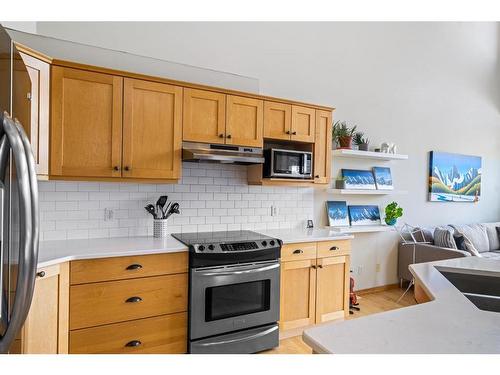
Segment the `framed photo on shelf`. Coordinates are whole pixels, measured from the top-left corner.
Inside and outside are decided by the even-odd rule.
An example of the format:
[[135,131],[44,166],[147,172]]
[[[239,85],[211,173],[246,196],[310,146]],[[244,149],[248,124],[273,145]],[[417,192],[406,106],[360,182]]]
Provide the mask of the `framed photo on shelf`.
[[376,187],[379,190],[392,190],[394,189],[393,184],[391,173],[391,169],[388,167],[373,167],[373,174],[375,179]]
[[329,226],[336,227],[345,226],[349,226],[349,222],[348,215],[347,205],[346,201],[327,201],[326,204],[327,214],[328,218]]
[[360,170],[346,169],[342,169],[341,174],[345,181],[345,188],[355,190],[376,190],[376,186],[374,176],[372,170]]
[[379,207],[375,205],[349,205],[348,207],[350,226],[377,225],[381,225],[381,220],[380,216]]

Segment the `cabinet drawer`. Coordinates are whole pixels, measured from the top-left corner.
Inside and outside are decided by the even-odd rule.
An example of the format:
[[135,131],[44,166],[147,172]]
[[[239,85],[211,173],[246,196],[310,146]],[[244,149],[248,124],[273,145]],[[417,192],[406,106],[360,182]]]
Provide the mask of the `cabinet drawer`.
[[70,333],[70,354],[76,354],[168,354],[185,353],[187,344],[187,313],[183,312],[164,316],[137,320],[133,321],[77,330]]
[[151,277],[142,279],[115,281],[100,283],[76,285],[70,287],[70,330],[83,328],[167,314],[186,311],[188,288],[187,283],[188,277],[186,273],[172,275]]
[[188,269],[188,252],[179,252],[176,253],[121,257],[98,259],[75,261],[71,262],[70,282],[72,285],[96,282],[126,279],[140,278],[150,276],[155,276],[178,273],[185,273]]
[[312,242],[307,243],[286,244],[282,246],[281,253],[281,260],[284,261],[302,260],[309,259],[316,259],[316,243]]
[[320,258],[335,256],[340,255],[350,255],[350,240],[337,240],[335,241],[323,241],[317,243],[317,257]]

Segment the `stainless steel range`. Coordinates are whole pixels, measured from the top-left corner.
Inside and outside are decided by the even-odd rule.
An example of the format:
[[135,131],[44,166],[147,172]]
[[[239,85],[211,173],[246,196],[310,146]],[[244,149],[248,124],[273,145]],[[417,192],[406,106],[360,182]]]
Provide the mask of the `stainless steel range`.
[[212,232],[173,234],[173,236],[189,247],[190,276],[189,289],[189,318],[188,347],[190,353],[253,353],[279,346],[279,335],[277,322],[279,318],[280,262],[281,240],[250,231],[228,231],[226,232]]

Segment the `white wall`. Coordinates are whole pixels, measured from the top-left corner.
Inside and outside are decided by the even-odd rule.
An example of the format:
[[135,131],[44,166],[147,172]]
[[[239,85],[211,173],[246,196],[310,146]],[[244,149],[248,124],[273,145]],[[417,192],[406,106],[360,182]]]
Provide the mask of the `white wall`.
[[[500,69],[498,59],[499,29],[496,23],[135,23],[41,23],[37,25],[38,33],[166,59],[183,63],[255,77],[259,79],[261,93],[335,106],[334,118],[352,122],[365,131],[375,145],[386,139],[397,143],[400,152],[409,154],[409,161],[390,163],[397,188],[408,190],[409,195],[393,197],[406,209],[404,221],[422,225],[456,222],[491,221],[500,219],[500,114]],[[435,150],[478,155],[483,156],[483,176],[482,199],[478,204],[427,202],[426,187],[429,150]],[[396,235],[392,233],[358,235],[354,243],[352,262],[354,271],[363,266],[362,273],[357,275],[358,287],[363,288],[396,282]],[[317,225],[325,225],[324,201],[333,198],[318,189],[315,193],[314,214]],[[350,201],[385,205],[387,198],[358,198]],[[342,166],[358,166],[367,168],[373,165],[334,161],[334,173]],[[380,264],[381,272],[375,272],[376,264]]]

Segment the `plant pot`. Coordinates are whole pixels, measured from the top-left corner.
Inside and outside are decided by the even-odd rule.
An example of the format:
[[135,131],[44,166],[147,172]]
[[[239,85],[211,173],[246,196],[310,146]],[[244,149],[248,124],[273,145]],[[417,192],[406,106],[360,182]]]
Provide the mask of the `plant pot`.
[[394,219],[388,219],[386,218],[385,220],[386,224],[390,226],[394,226],[397,222],[397,219],[393,218]]
[[335,183],[335,188],[338,189],[343,189],[347,188],[345,186],[345,181],[343,180],[336,180]]
[[368,151],[369,144],[367,143],[361,143],[363,144],[359,144],[358,147],[360,151]]
[[339,142],[340,148],[349,149],[353,148],[352,147],[352,137],[350,136],[345,136],[343,137],[339,137]]
[[164,238],[169,236],[167,229],[168,229],[167,223],[167,219],[154,219],[153,222],[153,236],[156,238]]

